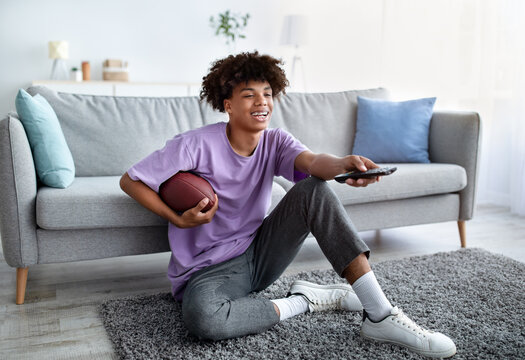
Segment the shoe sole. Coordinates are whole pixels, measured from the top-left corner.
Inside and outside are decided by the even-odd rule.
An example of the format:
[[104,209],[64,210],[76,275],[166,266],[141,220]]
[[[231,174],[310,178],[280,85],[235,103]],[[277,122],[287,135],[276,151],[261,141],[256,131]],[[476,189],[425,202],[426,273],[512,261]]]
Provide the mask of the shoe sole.
[[360,333],[361,337],[366,338],[364,339],[372,340],[379,343],[388,343],[396,345],[414,352],[424,356],[435,358],[450,358],[456,354],[456,349],[447,351],[437,352],[433,352],[423,351],[405,344],[390,340],[381,339],[366,335],[361,331]]
[[290,290],[292,290],[296,285],[320,289],[332,289],[347,290],[353,292],[354,292],[352,288],[349,284],[337,284],[321,285],[302,280],[296,280],[292,285]]

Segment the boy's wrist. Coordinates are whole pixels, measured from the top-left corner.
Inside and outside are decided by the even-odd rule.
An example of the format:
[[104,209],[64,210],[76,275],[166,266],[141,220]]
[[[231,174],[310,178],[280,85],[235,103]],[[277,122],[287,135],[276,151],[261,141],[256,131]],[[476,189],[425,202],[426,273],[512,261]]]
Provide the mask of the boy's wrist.
[[180,228],[181,226],[181,216],[177,215],[174,211],[170,217],[169,216],[169,221],[172,223],[176,226]]
[[170,208],[167,205],[163,212],[165,213],[160,215],[169,221],[169,222],[174,224],[175,226],[180,227],[181,223],[181,217],[175,212]]

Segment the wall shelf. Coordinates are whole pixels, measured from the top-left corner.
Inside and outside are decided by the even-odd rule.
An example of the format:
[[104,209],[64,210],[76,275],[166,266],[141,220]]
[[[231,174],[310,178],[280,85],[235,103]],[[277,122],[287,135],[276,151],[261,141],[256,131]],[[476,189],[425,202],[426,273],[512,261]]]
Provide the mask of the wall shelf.
[[31,85],[36,85],[45,86],[54,90],[61,92],[80,94],[93,95],[122,96],[140,96],[163,97],[186,96],[195,96],[199,95],[201,83],[178,82],[172,83],[150,82],[136,82],[114,81],[83,81],[79,82],[75,81],[43,80],[34,80]]

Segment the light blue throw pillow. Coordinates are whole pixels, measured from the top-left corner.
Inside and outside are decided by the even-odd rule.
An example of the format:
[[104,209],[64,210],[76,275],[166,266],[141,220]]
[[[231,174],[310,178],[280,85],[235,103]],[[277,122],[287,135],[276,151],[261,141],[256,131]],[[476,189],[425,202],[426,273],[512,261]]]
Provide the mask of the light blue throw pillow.
[[16,109],[27,134],[32,151],[36,169],[39,179],[47,186],[59,188],[66,188],[73,182],[75,175],[75,168],[73,158],[65,139],[57,117],[51,106],[44,97],[38,94],[33,97],[22,89],[20,89],[15,100]]
[[430,122],[436,97],[398,102],[358,97],[358,108],[355,140],[352,153],[356,155],[362,155],[376,162],[392,163],[429,163],[428,143]]

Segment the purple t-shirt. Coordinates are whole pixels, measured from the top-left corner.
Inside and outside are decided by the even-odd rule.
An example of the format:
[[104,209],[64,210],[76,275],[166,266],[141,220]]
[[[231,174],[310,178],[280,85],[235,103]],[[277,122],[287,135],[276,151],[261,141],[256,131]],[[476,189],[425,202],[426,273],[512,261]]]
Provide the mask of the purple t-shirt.
[[177,300],[181,300],[186,283],[193,273],[205,267],[231,259],[242,254],[250,245],[268,210],[271,200],[272,183],[274,176],[282,176],[291,181],[299,181],[306,176],[294,171],[294,159],[307,148],[286,131],[279,129],[268,129],[263,132],[255,152],[249,157],[240,156],[232,149],[226,134],[226,123],[222,122],[206,126],[177,135],[166,143],[163,148],[154,152],[130,168],[128,174],[132,180],[139,180],[157,192],[163,182],[179,171],[193,171],[210,182],[219,199],[219,207],[210,223],[187,229],[181,229],[169,222],[168,235],[172,253],[168,270],[168,277],[172,284],[172,293]]

